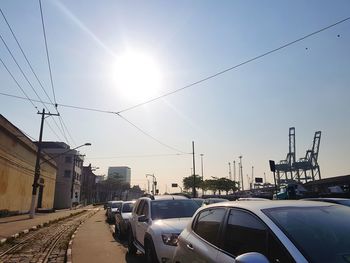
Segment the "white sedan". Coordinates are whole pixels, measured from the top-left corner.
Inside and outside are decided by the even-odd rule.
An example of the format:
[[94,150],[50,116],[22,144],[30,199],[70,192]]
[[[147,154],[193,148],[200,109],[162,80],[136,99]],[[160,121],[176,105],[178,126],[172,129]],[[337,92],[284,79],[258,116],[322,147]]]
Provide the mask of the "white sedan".
[[199,209],[179,237],[173,260],[174,263],[215,262],[225,263],[240,262],[248,263],[252,262],[266,263],[270,262],[277,263],[281,262],[285,263],[294,262],[300,263],[307,262],[335,262],[350,263],[350,207],[320,202],[291,200],[289,201],[249,201],[227,202],[210,205]]

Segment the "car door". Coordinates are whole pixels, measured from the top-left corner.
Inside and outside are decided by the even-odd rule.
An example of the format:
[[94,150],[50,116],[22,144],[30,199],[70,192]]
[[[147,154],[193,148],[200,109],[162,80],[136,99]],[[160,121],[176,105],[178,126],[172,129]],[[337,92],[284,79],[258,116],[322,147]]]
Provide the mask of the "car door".
[[213,263],[217,262],[217,253],[218,249],[217,247],[219,235],[221,228],[226,212],[226,208],[212,208],[201,211],[197,216],[192,226],[192,230],[181,242],[182,251],[181,252],[181,257],[177,261],[181,263]]
[[280,242],[276,238],[268,228],[258,217],[247,211],[240,209],[231,209],[228,216],[226,225],[225,223],[221,244],[219,245],[222,250],[218,254],[217,262],[224,263],[233,263],[235,257],[250,252],[257,252],[266,256],[271,263],[282,263],[280,262],[290,263],[294,261]]
[[138,200],[132,212],[132,215],[130,219],[130,224],[132,225],[132,229],[134,237],[135,239],[136,237],[136,232],[138,220],[138,218],[141,214],[145,200],[141,199],[139,200]]
[[137,240],[143,247],[144,245],[144,237],[148,227],[150,221],[149,214],[150,216],[149,209],[149,202],[148,202],[145,200],[143,207],[141,211],[141,215],[139,216],[145,216],[148,220],[144,222],[141,222],[137,221],[136,224],[136,234]]

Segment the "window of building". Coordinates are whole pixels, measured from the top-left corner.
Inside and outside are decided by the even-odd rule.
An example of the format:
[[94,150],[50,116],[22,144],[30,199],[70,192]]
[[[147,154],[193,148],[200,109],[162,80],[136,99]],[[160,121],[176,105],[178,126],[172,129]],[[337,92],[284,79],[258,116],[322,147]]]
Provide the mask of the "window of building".
[[72,163],[72,157],[70,156],[66,156],[65,159],[65,163]]
[[216,246],[218,245],[218,238],[220,227],[224,218],[226,211],[226,209],[222,208],[213,208],[215,209],[211,209],[205,210],[199,214],[196,221],[194,226],[193,227],[194,232],[210,243]]
[[64,173],[64,177],[71,177],[71,170],[65,170]]

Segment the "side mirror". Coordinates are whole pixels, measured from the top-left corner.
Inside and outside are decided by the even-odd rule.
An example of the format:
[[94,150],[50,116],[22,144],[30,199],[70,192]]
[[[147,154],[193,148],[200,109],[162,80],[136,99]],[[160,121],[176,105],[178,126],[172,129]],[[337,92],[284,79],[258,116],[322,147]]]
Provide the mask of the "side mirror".
[[142,215],[138,217],[138,222],[148,222],[148,218],[144,215]]
[[249,252],[236,257],[234,262],[237,263],[269,263],[269,260],[263,255],[259,253],[255,252]]

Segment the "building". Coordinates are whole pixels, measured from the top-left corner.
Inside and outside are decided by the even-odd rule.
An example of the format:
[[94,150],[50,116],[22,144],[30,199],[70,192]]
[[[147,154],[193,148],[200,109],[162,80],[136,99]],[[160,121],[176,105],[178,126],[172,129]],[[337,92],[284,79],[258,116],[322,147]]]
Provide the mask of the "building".
[[[21,131],[0,114],[0,215],[21,213],[25,213],[29,211],[32,197],[32,187],[34,179],[34,174],[37,150],[37,146]],[[48,209],[53,209],[57,167],[54,160],[50,160],[49,156],[42,154],[40,175],[38,192],[37,197],[37,208]]]
[[131,170],[129,167],[123,166],[120,166],[116,167],[109,167],[108,170],[108,179],[112,179],[112,178],[117,180],[121,183],[126,183],[130,185],[131,179]]
[[80,200],[84,205],[91,204],[95,202],[95,197],[94,197],[96,190],[96,176],[93,172],[93,170],[91,166],[91,164],[87,165],[89,166],[83,166],[82,171],[81,190]]
[[83,157],[77,150],[71,149],[66,143],[62,142],[53,142],[50,141],[46,142],[42,142],[42,150],[53,158],[57,164],[57,173],[55,189],[54,208],[59,209],[69,208],[79,203],[80,199],[81,177],[82,173]]

